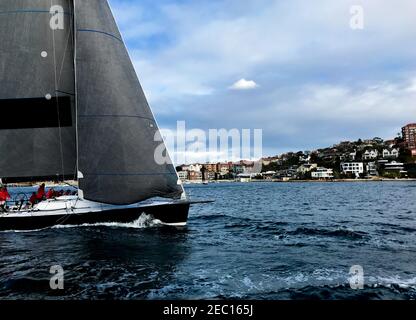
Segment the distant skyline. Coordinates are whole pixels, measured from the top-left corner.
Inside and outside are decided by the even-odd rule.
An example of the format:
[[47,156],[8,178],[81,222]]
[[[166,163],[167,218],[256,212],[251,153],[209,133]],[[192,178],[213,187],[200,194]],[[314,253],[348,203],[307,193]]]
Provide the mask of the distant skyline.
[[[295,1],[261,0],[221,0],[204,1],[191,0],[109,0],[143,87],[161,128],[175,129],[177,121],[185,120],[188,128],[263,129],[263,155],[270,156],[288,151],[307,150],[328,146],[343,140],[353,140],[378,136],[384,139],[394,138],[405,124],[416,121],[416,44],[414,40],[416,2],[412,0],[385,1],[375,0],[352,1],[342,0]],[[351,5],[361,5],[364,10],[364,30],[350,29]]]

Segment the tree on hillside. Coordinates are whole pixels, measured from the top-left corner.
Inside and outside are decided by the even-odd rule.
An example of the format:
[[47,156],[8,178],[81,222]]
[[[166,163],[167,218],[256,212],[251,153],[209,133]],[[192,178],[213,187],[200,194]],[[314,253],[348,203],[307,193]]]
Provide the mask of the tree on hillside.
[[406,163],[412,163],[414,162],[412,156],[411,151],[409,149],[401,147],[399,152],[399,156],[398,160],[401,162]]

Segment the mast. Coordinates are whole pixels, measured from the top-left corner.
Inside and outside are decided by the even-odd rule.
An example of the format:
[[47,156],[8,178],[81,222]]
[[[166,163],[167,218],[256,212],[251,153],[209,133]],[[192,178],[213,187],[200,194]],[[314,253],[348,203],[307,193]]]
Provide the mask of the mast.
[[[78,127],[78,105],[77,82],[77,61],[76,63],[77,55],[77,42],[76,19],[76,5],[75,0],[69,0],[72,2],[72,6],[73,12],[72,16],[73,42],[74,50],[73,54],[74,58],[73,65],[74,63],[74,85],[75,91],[74,89],[75,97],[75,129],[76,151],[76,160],[75,177],[77,181],[80,178],[79,167],[79,145],[78,140],[79,142]],[[82,190],[79,195],[82,199]]]

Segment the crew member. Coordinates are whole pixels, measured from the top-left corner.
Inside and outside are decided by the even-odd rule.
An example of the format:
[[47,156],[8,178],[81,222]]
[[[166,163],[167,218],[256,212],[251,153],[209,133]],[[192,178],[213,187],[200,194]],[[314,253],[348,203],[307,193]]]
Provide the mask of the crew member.
[[45,195],[45,184],[43,183],[39,188],[36,194],[36,198],[38,201],[42,201],[44,199]]
[[29,201],[31,205],[32,206],[33,206],[38,202],[37,199],[37,194],[34,192],[33,192],[29,200]]
[[46,194],[46,199],[52,199],[54,198],[56,193],[55,192],[53,188],[50,188]]
[[5,207],[6,201],[10,199],[10,196],[8,192],[7,187],[1,187],[0,190],[0,210],[5,211]]

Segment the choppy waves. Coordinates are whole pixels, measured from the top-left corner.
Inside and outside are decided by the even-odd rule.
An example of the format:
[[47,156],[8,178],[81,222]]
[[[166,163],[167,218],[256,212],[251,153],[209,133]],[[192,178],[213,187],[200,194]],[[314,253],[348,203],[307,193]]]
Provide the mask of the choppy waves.
[[[407,183],[385,183],[366,184],[277,184],[269,183],[236,184],[190,187],[190,193],[199,198],[215,198],[216,203],[192,207],[188,227],[177,229],[161,227],[160,222],[146,216],[131,224],[110,223],[79,226],[62,226],[35,232],[0,232],[0,297],[4,299],[258,299],[416,299],[416,243],[414,239],[416,231],[416,190]],[[49,267],[55,264],[61,264],[65,271],[65,290],[60,293],[49,290]],[[354,265],[363,266],[364,287],[361,291],[350,288],[350,268]]]

